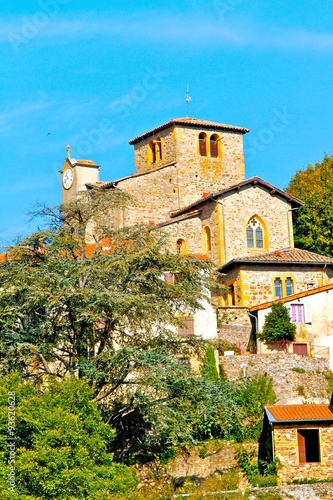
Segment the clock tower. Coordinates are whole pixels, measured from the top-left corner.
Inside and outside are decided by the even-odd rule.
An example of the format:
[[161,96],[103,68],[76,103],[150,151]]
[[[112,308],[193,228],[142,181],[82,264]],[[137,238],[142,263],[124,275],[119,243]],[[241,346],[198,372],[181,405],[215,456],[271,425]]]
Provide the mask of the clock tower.
[[79,193],[87,189],[87,184],[93,184],[99,182],[99,166],[94,162],[90,160],[83,160],[72,158],[70,155],[70,147],[67,145],[67,157],[61,170],[62,188],[62,203],[65,204],[75,200],[78,197]]

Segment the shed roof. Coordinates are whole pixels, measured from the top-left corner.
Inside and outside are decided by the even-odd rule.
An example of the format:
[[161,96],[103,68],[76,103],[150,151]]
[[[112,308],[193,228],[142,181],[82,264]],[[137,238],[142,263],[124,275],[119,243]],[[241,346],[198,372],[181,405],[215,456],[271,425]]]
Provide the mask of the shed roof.
[[333,421],[333,413],[330,405],[324,404],[293,404],[289,405],[272,405],[265,407],[266,414],[270,423],[286,423],[299,422],[322,421]]

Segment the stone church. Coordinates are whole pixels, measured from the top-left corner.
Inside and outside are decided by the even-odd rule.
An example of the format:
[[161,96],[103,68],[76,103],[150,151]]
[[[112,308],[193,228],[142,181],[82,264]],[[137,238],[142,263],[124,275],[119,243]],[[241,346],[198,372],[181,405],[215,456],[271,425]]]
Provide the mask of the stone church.
[[333,282],[332,259],[310,252],[294,248],[292,212],[302,206],[303,202],[258,177],[245,178],[243,136],[250,131],[246,128],[186,117],[174,119],[136,137],[128,142],[134,147],[135,173],[121,178],[109,181],[99,181],[99,166],[91,160],[80,160],[71,157],[69,152],[62,169],[62,201],[66,203],[76,198],[81,191],[89,189],[118,189],[130,194],[135,200],[135,206],[126,208],[118,217],[119,226],[126,226],[137,223],[146,223],[163,229],[169,235],[169,248],[175,252],[204,255],[211,259],[221,274],[221,283],[226,286],[222,295],[213,298],[215,307],[234,318],[243,325],[251,325],[247,312],[250,307]]

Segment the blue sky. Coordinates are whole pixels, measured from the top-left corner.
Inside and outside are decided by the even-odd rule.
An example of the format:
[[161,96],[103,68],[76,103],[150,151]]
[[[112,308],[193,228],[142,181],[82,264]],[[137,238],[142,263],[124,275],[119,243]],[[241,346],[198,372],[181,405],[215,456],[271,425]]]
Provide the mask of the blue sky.
[[0,246],[10,243],[18,236],[32,232],[36,228],[27,215],[38,203],[52,205],[61,203],[60,170],[66,154],[66,145],[70,144],[73,157],[91,159],[101,165],[101,180],[111,180],[134,172],[133,152],[128,140],[170,119],[186,115],[185,92],[189,84],[191,99],[189,116],[250,128],[251,132],[245,136],[246,177],[257,175],[281,188],[285,187],[296,171],[333,153],[333,12],[331,1],[287,0],[225,0],[144,2],[128,0],[115,6],[108,0],[99,0],[94,6],[86,0],[16,0],[13,6],[3,1],[0,10],[0,145],[1,149]]

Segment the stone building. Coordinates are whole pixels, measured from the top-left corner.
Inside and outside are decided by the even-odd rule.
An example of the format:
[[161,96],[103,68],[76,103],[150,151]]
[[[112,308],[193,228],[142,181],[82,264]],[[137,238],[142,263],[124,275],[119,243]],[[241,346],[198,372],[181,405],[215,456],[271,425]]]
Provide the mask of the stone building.
[[333,476],[333,414],[331,405],[308,405],[281,405],[267,406],[265,409],[264,424],[259,446],[259,458],[271,460],[278,459],[278,479],[281,484],[290,483],[295,480],[314,479],[325,479]]
[[[296,334],[294,342],[273,342],[267,343],[258,341],[258,353],[263,354],[284,351],[291,353],[326,359],[330,360],[330,369],[333,370],[333,284],[331,284],[309,289],[299,293],[296,293],[278,300],[284,304],[290,311],[291,320],[296,326]],[[267,315],[271,310],[274,301],[257,305],[250,308],[250,312],[256,319],[256,327],[260,333],[262,329]]]
[[243,135],[250,131],[245,128],[186,117],[174,119],[134,138],[129,143],[134,146],[135,174],[110,181],[99,181],[99,166],[90,160],[78,160],[70,157],[70,151],[62,169],[62,191],[64,204],[74,199],[85,189],[117,189],[132,196],[132,206],[126,206],[115,219],[121,227],[138,223],[147,223],[168,233],[169,250],[176,252],[205,255],[212,260],[221,273],[221,283],[225,285],[224,292],[214,298],[214,305],[222,310],[230,318],[230,313],[241,319],[241,325],[251,326],[246,312],[249,307],[308,289],[330,283],[332,279],[332,260],[307,252],[294,249],[292,219],[292,210],[302,207],[302,202],[258,177],[245,178]]

